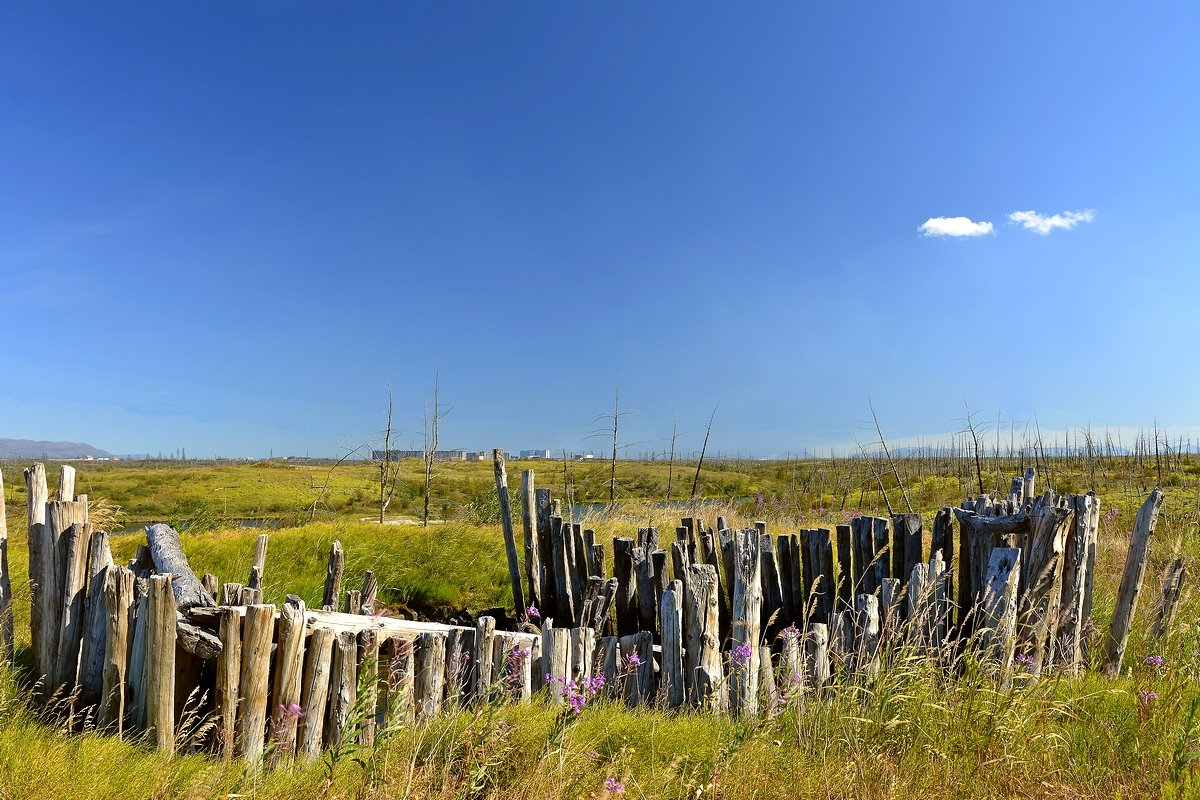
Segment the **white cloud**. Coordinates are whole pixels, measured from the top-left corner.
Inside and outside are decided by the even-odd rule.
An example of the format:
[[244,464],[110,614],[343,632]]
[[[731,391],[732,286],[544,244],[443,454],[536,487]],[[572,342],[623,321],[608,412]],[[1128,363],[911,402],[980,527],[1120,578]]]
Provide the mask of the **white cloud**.
[[934,236],[969,237],[986,235],[993,232],[993,223],[985,221],[976,222],[967,217],[934,217],[927,220],[919,226],[918,231],[924,236]]
[[1022,224],[1026,229],[1034,231],[1041,235],[1047,235],[1056,228],[1067,230],[1071,229],[1081,222],[1088,223],[1094,221],[1095,211],[1088,209],[1080,211],[1065,211],[1060,214],[1055,214],[1047,216],[1031,210],[1013,212],[1008,217],[1011,222]]

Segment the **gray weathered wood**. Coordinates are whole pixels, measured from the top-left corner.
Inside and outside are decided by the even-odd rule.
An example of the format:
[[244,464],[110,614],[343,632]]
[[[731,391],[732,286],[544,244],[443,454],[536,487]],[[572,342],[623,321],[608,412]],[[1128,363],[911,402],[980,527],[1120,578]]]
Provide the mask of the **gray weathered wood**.
[[471,694],[475,703],[486,704],[491,698],[495,680],[494,643],[496,636],[496,622],[493,617],[483,616],[476,621],[474,648],[472,656],[474,683]]
[[1038,676],[1051,657],[1051,648],[1056,640],[1062,591],[1063,557],[1067,535],[1073,524],[1074,514],[1070,509],[1051,504],[1047,502],[1035,505],[1028,515],[1030,531],[1022,544],[1021,587],[1022,596],[1019,614],[1018,637],[1022,648],[1032,659],[1029,672]]
[[345,566],[345,555],[343,547],[339,540],[334,540],[331,546],[327,564],[327,568],[322,601],[322,609],[331,611],[335,610],[341,596],[341,587]]
[[570,548],[568,544],[572,537],[571,526],[560,517],[552,516],[550,522],[550,534],[552,558],[551,569],[557,607],[549,614],[567,625],[573,624],[579,610],[575,608],[572,584],[573,576],[573,567],[570,557]]
[[820,693],[829,682],[830,678],[829,637],[827,624],[821,623],[812,623],[804,635],[804,643],[806,662],[806,683],[816,691]]
[[280,609],[277,638],[278,642],[274,658],[273,687],[270,710],[271,722],[271,738],[274,743],[274,758],[277,763],[285,763],[294,759],[297,743],[297,730],[300,714],[294,710],[300,706],[304,666],[306,607],[303,601],[297,598],[288,600]]
[[852,527],[848,525],[836,525],[836,542],[838,573],[836,582],[837,588],[835,610],[844,611],[852,607],[854,582],[853,561],[853,548]]
[[[192,570],[184,553],[178,532],[166,524],[159,523],[147,527],[146,534],[149,548],[156,572],[171,575],[173,589],[177,606],[182,612],[195,606],[215,606],[213,598],[205,591],[201,582]],[[267,535],[262,534],[260,540]]]
[[101,579],[105,626],[104,641],[104,654],[97,724],[99,730],[110,730],[119,736],[123,733],[125,714],[125,691],[127,664],[130,608],[133,602],[133,591],[134,577],[132,571],[116,565],[109,565],[105,570]]
[[237,716],[240,693],[240,680],[242,664],[242,615],[231,608],[221,608],[219,612],[218,635],[222,646],[216,662],[214,696],[216,720],[216,745],[224,759],[231,759],[235,755],[237,734]]
[[415,721],[414,688],[414,650],[412,641],[397,634],[388,637],[381,648],[381,698],[378,722],[381,727],[402,723],[407,724]]
[[980,607],[979,631],[983,650],[997,667],[1002,680],[1007,681],[1012,669],[1015,649],[1021,551],[1016,548],[999,547],[991,549]]
[[371,616],[375,613],[377,604],[378,586],[378,582],[372,570],[365,570],[361,591],[360,589],[360,602],[359,613],[364,615]]
[[222,651],[223,646],[218,636],[199,626],[191,623],[181,617],[176,621],[177,643],[181,651],[205,661],[217,658]]
[[416,709],[416,715],[419,720],[429,720],[441,712],[443,693],[443,682],[445,670],[446,634],[426,631],[416,638],[415,653],[415,667],[414,698]]
[[536,522],[537,505],[535,481],[535,472],[531,470],[523,470],[521,480],[521,502],[525,573],[529,589],[528,604],[540,609],[544,603],[541,594],[542,579],[541,574],[542,567],[541,554],[537,535]]
[[74,523],[62,535],[62,546],[60,550],[66,557],[61,574],[61,618],[58,636],[58,644],[50,685],[52,689],[62,688],[68,694],[75,689],[80,650],[84,628],[85,587],[87,576],[87,548],[91,535],[91,527],[86,523]]
[[1155,621],[1151,630],[1152,637],[1159,638],[1166,636],[1170,631],[1183,591],[1186,579],[1185,562],[1183,558],[1177,558],[1167,566],[1164,572],[1162,593],[1155,612]]
[[30,648],[34,679],[45,675],[44,650],[42,643],[42,611],[46,603],[46,573],[48,566],[52,566],[53,555],[46,523],[46,508],[49,497],[44,464],[36,463],[24,471],[27,497],[28,573],[31,586],[31,644]]
[[343,613],[354,615],[360,615],[362,610],[361,601],[361,591],[357,589],[351,589],[346,591],[345,600],[343,604]]
[[734,659],[730,687],[730,709],[739,716],[752,716],[758,712],[759,662],[754,656],[760,640],[760,616],[762,600],[761,577],[761,559],[759,553],[760,534],[753,530],[745,530],[734,533],[734,584],[732,608],[732,645],[736,653],[739,648],[749,648],[750,659]]
[[539,587],[539,610],[543,616],[548,615],[553,616],[557,609],[557,596],[554,578],[554,569],[551,533],[551,494],[549,488],[536,488],[534,493],[535,513],[535,528],[540,565]]
[[879,648],[881,633],[880,605],[879,598],[874,595],[860,594],[856,598],[854,629],[854,668],[860,677],[867,681],[873,681],[878,674],[880,661]]
[[14,623],[13,600],[9,562],[7,522],[2,469],[0,472],[0,660],[12,664],[14,656]]
[[1073,524],[1066,540],[1064,551],[1064,564],[1060,604],[1062,621],[1059,630],[1058,645],[1063,663],[1068,670],[1074,672],[1079,669],[1083,658],[1083,629],[1084,623],[1083,608],[1088,560],[1087,553],[1088,545],[1091,540],[1090,526],[1099,522],[1099,503],[1094,494],[1070,496],[1069,501],[1074,512]]
[[135,572],[134,591],[134,602],[130,610],[130,648],[128,657],[126,702],[131,726],[137,728],[145,728],[145,703],[147,617],[149,578],[145,577],[137,577]]
[[325,739],[327,746],[333,746],[345,741],[352,741],[356,732],[348,729],[351,713],[357,698],[357,637],[354,631],[341,630],[336,633],[332,648],[328,713],[325,726]]
[[634,553],[635,549],[633,540],[629,538],[613,538],[614,576],[618,582],[617,591],[613,606],[616,623],[616,631],[619,636],[630,635],[638,630],[638,609],[637,576],[635,570]]
[[653,634],[648,631],[641,631],[619,639],[621,651],[628,665],[631,654],[637,654],[639,663],[635,666],[630,665],[625,692],[625,698],[628,705],[635,706],[651,703],[654,697],[654,679]]
[[683,628],[682,607],[684,590],[681,581],[673,581],[663,594],[660,617],[662,622],[661,638],[662,644],[662,657],[661,670],[663,695],[668,708],[677,708],[683,704],[685,699],[685,688],[683,658]]
[[592,677],[594,665],[596,639],[594,630],[589,627],[570,628],[570,663],[569,676],[580,685]]
[[220,582],[218,576],[212,573],[204,573],[200,579],[202,587],[214,600],[219,596],[220,588]]
[[655,586],[653,564],[650,554],[644,547],[636,547],[633,552],[634,569],[636,578],[639,630],[657,632],[657,609],[655,599]]
[[720,708],[724,707],[725,684],[720,650],[719,627],[719,589],[716,570],[711,564],[692,564],[687,567],[688,579],[684,584],[685,598],[684,606],[685,620],[685,684],[688,688],[688,700],[692,706],[705,706],[711,702]]
[[150,577],[147,599],[146,678],[146,726],[151,740],[159,751],[173,752],[175,744],[174,735],[175,715],[176,607],[169,575],[155,575]]
[[1113,614],[1105,646],[1103,666],[1107,675],[1116,676],[1120,671],[1139,595],[1147,564],[1151,537],[1155,529],[1163,497],[1162,490],[1156,487],[1147,498],[1137,513],[1122,578],[1115,601]]
[[520,621],[526,620],[527,610],[520,572],[518,553],[512,519],[505,464],[504,449],[493,449],[494,473],[499,500],[501,522],[505,543],[516,618]]
[[269,540],[268,534],[262,533],[257,536],[251,570],[247,585],[250,588],[262,591]]
[[298,757],[303,760],[312,760],[320,757],[324,741],[324,732],[328,706],[333,649],[335,637],[333,629],[317,625],[308,638],[305,648],[305,661],[300,704],[303,710],[298,723]]
[[362,712],[358,732],[358,744],[369,747],[375,744],[379,697],[379,629],[367,628],[357,631],[357,662],[356,677],[359,695],[358,704]]
[[75,523],[82,526],[86,517],[86,506],[70,500],[54,500],[46,503],[45,528],[47,534],[47,548],[43,557],[43,575],[45,582],[41,599],[41,633],[39,639],[40,656],[37,660],[42,666],[46,680],[44,690],[51,693],[63,683],[58,674],[59,643],[61,637],[67,563],[70,549],[75,538],[67,533]]
[[237,725],[237,752],[252,764],[259,762],[264,754],[272,642],[275,628],[275,605],[252,604],[246,607],[243,625],[242,652],[242,664],[239,679],[239,703]]

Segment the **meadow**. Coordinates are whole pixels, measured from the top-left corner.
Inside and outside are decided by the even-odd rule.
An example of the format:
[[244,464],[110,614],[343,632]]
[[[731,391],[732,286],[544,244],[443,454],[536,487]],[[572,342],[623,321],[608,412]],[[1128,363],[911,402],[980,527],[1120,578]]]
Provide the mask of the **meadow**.
[[[885,663],[874,683],[838,689],[827,698],[800,697],[775,718],[751,720],[645,709],[594,699],[578,714],[536,701],[525,706],[489,706],[417,725],[389,727],[371,748],[350,747],[311,764],[259,771],[197,755],[166,758],[135,742],[70,729],[27,703],[28,594],[20,465],[3,463],[18,632],[17,666],[0,672],[0,798],[335,797],[669,797],[673,798],[894,797],[1183,797],[1200,795],[1196,760],[1200,746],[1200,634],[1195,593],[1187,593],[1169,636],[1155,639],[1149,630],[1163,568],[1176,555],[1196,564],[1200,460],[1178,453],[1163,457],[1082,453],[1042,458],[1039,481],[1062,493],[1095,488],[1108,512],[1100,530],[1094,643],[1108,622],[1135,511],[1149,489],[1160,482],[1167,491],[1123,675],[1111,681],[1093,670],[1076,677],[1056,675],[1003,692],[976,671],[949,678],[902,654]],[[272,531],[264,588],[267,602],[281,602],[289,592],[319,604],[329,544],[338,538],[347,550],[347,585],[356,585],[366,568],[376,572],[388,613],[442,620],[512,603],[490,464],[439,464],[432,492],[436,523],[426,527],[404,521],[421,508],[421,463],[404,461],[387,526],[365,521],[377,513],[378,475],[370,465],[292,465],[274,461],[251,464],[80,464],[76,490],[106,509],[114,526],[161,520],[186,529],[184,540],[194,570],[237,581],[248,575],[256,530],[238,528],[232,521],[269,518],[282,526]],[[907,510],[905,498],[925,516],[978,490],[1005,489],[1023,454],[995,454],[978,463],[958,453],[929,453],[896,461],[895,473],[879,460],[712,461],[699,474],[697,500],[687,506],[695,466],[649,462],[618,462],[616,511],[591,511],[609,498],[607,463],[567,463],[558,462],[508,463],[514,490],[521,468],[537,469],[538,481],[582,507],[601,541],[652,524],[670,530],[680,515],[724,516],[743,525],[761,518],[774,532],[838,524],[854,514]],[[114,539],[114,556],[127,559],[143,538],[133,532]]]

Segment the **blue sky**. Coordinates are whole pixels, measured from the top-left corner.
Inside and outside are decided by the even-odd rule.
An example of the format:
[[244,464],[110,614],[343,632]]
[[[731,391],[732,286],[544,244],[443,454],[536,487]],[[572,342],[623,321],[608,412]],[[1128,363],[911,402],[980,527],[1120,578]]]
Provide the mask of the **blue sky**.
[[445,446],[604,448],[586,436],[620,384],[627,439],[636,451],[664,450],[677,418],[683,451],[697,448],[714,404],[713,449],[767,456],[870,440],[868,401],[891,438],[927,437],[959,427],[965,402],[985,419],[1037,420],[1042,429],[1160,426],[1195,435],[1200,423],[1200,202],[1199,5],[1078,3],[394,3],[220,3],[8,4],[0,12],[0,313],[7,335],[0,393],[0,436],[80,440],[118,453],[186,451],[191,455],[332,454],[380,429],[390,383],[403,441],[414,440],[440,364]]

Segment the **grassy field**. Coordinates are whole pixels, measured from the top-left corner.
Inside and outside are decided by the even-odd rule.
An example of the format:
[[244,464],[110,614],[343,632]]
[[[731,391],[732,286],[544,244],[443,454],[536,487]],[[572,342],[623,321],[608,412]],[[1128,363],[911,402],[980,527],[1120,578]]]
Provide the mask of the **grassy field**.
[[[314,764],[256,773],[199,756],[164,758],[131,741],[61,730],[28,707],[20,680],[28,637],[23,488],[14,465],[3,465],[9,509],[10,557],[17,596],[18,668],[0,671],[0,798],[417,797],[496,798],[533,797],[760,798],[825,797],[1200,797],[1196,757],[1200,746],[1200,604],[1189,594],[1168,640],[1151,640],[1147,629],[1163,566],[1177,553],[1196,564],[1199,466],[1184,459],[1165,467],[1162,482],[1168,490],[1123,676],[1109,682],[1093,672],[1078,678],[1055,677],[1002,693],[973,671],[952,682],[903,657],[886,664],[876,684],[839,691],[828,700],[799,699],[775,719],[744,722],[701,715],[637,710],[596,700],[576,716],[538,702],[524,707],[490,708],[387,732],[373,748],[329,756]],[[329,484],[342,499],[361,489],[365,499],[330,502],[320,521],[272,531],[265,583],[268,602],[294,592],[310,603],[319,602],[326,554],[334,537],[345,545],[349,586],[369,567],[380,577],[382,603],[394,612],[439,618],[511,602],[499,527],[485,523],[494,493],[489,464],[441,465],[434,491],[453,499],[438,514],[449,522],[428,527],[360,523],[370,513],[371,476],[366,467],[338,468]],[[225,527],[222,520],[269,515],[299,523],[328,470],[271,463],[250,465],[99,465],[80,470],[78,491],[124,507],[132,520],[196,521],[184,538],[194,569],[241,582],[247,577],[256,531]],[[722,503],[695,509],[704,517],[724,513],[742,523],[764,518],[775,531],[835,524],[851,513],[881,510],[885,503],[871,466],[857,461],[719,463],[701,475],[707,498]],[[1069,492],[1094,486],[1114,516],[1101,524],[1095,615],[1101,629],[1107,624],[1135,510],[1158,476],[1158,464],[1121,458],[1099,463],[1065,458],[1052,463],[1054,488]],[[651,504],[665,497],[667,464],[621,463],[618,477],[619,513],[588,519],[601,541],[649,523],[669,528],[681,511]],[[906,492],[917,509],[927,513],[978,488],[974,469],[913,460],[900,464]],[[579,504],[607,499],[607,465],[571,464],[570,486]],[[1017,464],[985,464],[984,486],[1006,485]],[[140,537],[129,535],[115,541],[118,558],[129,557]],[[893,507],[905,503],[894,480],[883,481]],[[691,472],[673,475],[681,494],[690,493]],[[1163,668],[1145,662],[1151,655],[1163,656]],[[509,465],[514,489],[521,465]],[[534,466],[549,478],[551,464]]]

